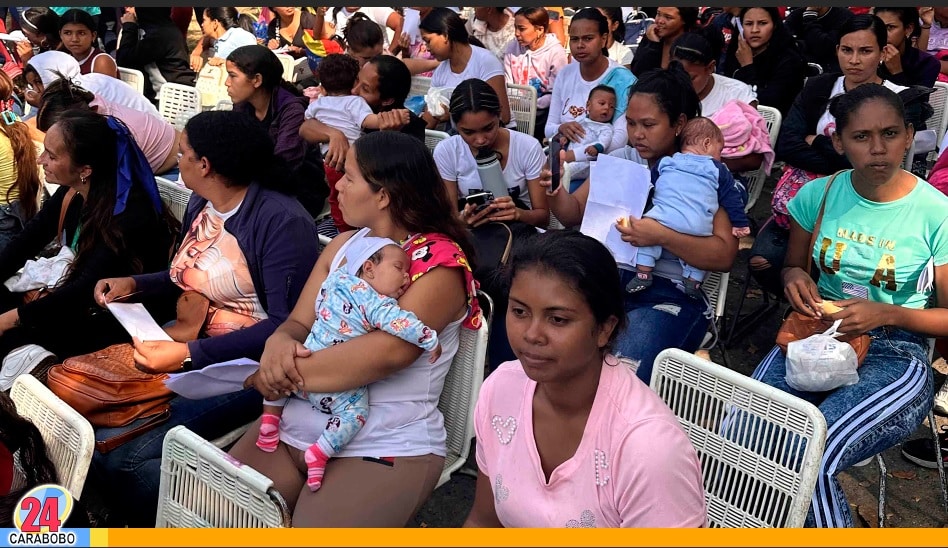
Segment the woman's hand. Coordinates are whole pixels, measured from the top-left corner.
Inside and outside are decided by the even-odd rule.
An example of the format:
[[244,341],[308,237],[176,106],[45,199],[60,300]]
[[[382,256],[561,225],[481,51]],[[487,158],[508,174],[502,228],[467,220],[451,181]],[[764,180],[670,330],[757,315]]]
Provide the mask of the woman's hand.
[[304,53],[303,48],[290,44],[286,48],[287,53],[296,58],[301,57]]
[[653,219],[648,218],[636,219],[633,217],[628,217],[628,227],[618,223],[615,225],[621,235],[621,239],[637,247],[645,247],[649,246],[662,245],[664,231],[669,230]]
[[657,34],[654,23],[647,27],[645,35],[645,38],[653,42],[660,42],[660,39]]
[[125,10],[123,14],[120,19],[121,23],[137,23],[137,15],[134,7],[124,7]]
[[342,172],[344,168],[345,160],[349,146],[349,142],[340,131],[329,132],[329,140],[327,152],[324,161],[331,167],[337,171]]
[[474,225],[475,226],[489,222],[496,221],[505,221],[507,222],[520,220],[520,211],[516,206],[511,197],[507,196],[503,196],[494,199],[485,209],[486,215],[481,221]]
[[753,63],[753,52],[751,48],[743,37],[739,35],[737,49],[735,53],[735,58],[742,67],[749,65]]
[[117,298],[126,296],[136,291],[137,285],[135,281],[132,277],[124,277],[122,278],[110,278],[99,280],[96,284],[94,290],[94,299],[97,304],[104,308],[106,304]]
[[269,39],[266,45],[268,49],[273,50],[279,49],[280,45],[279,40],[275,39]]
[[921,7],[919,10],[920,19],[922,20],[923,25],[928,26],[932,25],[934,18],[934,7]]
[[188,347],[186,343],[182,343],[170,341],[142,341],[137,338],[133,338],[134,351],[134,360],[140,370],[149,373],[172,373],[181,369],[184,361],[188,356]]
[[898,49],[891,44],[887,44],[882,52],[882,59],[886,67],[890,74],[899,74],[903,72],[903,69],[901,61],[901,55]]
[[558,132],[572,142],[580,143],[585,135],[585,131],[579,122],[565,122],[558,127]]
[[27,40],[23,40],[16,43],[16,52],[22,63],[24,67],[33,56],[33,47],[31,43]]
[[788,267],[783,270],[783,282],[785,295],[793,308],[803,315],[815,318],[823,318],[822,305],[822,301],[816,284],[807,272],[798,267]]
[[394,110],[379,112],[379,130],[388,130],[399,131],[410,122],[410,117],[408,109],[394,109]]
[[221,58],[217,57],[214,57],[207,60],[208,64],[212,66],[220,66],[224,64],[225,60]]
[[808,135],[805,139],[806,144],[810,146],[812,146],[814,141],[817,136],[815,135]]
[[853,298],[833,302],[843,310],[827,316],[825,319],[832,321],[843,320],[837,331],[848,335],[860,335],[879,327],[891,324],[889,311],[893,305],[881,303],[859,298]]
[[19,318],[17,309],[12,309],[0,315],[0,337],[7,331],[17,326]]
[[198,54],[190,54],[189,61],[191,69],[197,72],[199,72],[203,66],[204,62],[203,57]]
[[260,362],[260,370],[254,375],[253,385],[263,396],[272,399],[282,396],[288,396],[303,386],[303,379],[296,365],[296,357],[308,357],[312,354],[303,344],[284,333],[278,331],[268,338]]

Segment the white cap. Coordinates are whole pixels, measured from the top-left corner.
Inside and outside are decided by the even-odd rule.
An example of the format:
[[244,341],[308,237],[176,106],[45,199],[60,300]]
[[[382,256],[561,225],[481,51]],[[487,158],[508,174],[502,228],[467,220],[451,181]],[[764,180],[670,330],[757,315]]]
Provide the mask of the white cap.
[[355,276],[364,263],[375,253],[387,245],[398,245],[392,240],[387,238],[371,237],[366,236],[361,238],[349,245],[345,253],[346,261],[346,268],[349,274]]

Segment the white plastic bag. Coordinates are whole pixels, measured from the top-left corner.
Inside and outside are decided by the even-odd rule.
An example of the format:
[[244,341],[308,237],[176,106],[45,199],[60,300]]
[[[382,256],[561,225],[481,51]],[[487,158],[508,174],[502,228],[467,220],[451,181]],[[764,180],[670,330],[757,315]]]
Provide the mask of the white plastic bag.
[[858,360],[855,351],[852,346],[835,338],[841,334],[837,330],[842,320],[838,320],[823,334],[815,334],[805,339],[792,342],[787,345],[786,369],[786,382],[793,389],[808,392],[821,392],[856,383],[860,380],[857,372]]
[[55,287],[66,274],[75,257],[74,251],[67,246],[63,246],[55,257],[49,258],[41,258],[26,261],[21,273],[15,274],[3,283],[10,292],[19,293],[26,292],[31,290]]
[[445,114],[450,103],[450,99],[454,89],[449,87],[430,87],[425,96],[425,102],[428,111],[432,116],[439,117]]

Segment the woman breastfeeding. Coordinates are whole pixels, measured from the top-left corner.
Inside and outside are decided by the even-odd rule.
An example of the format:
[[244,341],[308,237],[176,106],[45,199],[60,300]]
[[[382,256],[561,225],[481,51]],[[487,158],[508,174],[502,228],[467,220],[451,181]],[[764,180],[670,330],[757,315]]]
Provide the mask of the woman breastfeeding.
[[[645,382],[650,381],[652,365],[658,353],[667,348],[681,348],[692,352],[697,350],[709,325],[707,317],[708,303],[684,293],[680,259],[702,270],[724,272],[730,271],[738,249],[738,240],[733,236],[731,223],[725,210],[721,207],[714,216],[712,236],[694,236],[676,232],[651,219],[630,219],[630,227],[618,226],[623,240],[637,246],[660,245],[664,251],[656,264],[654,282],[647,290],[625,294],[624,304],[629,328],[619,333],[615,346],[616,353],[640,363],[636,374]],[[656,69],[645,74],[632,88],[624,118],[628,124],[629,145],[609,155],[649,165],[653,184],[658,180],[658,163],[679,150],[678,137],[687,121],[697,115],[699,102],[688,75],[676,61],[667,69]],[[588,178],[572,194],[559,189],[548,193],[551,212],[566,226],[579,226],[582,222],[592,182]],[[636,275],[632,270],[619,267],[624,286]],[[722,165],[719,180],[728,180],[731,174]],[[541,186],[550,187],[549,171],[541,177]]]
[[913,142],[913,133],[898,95],[886,87],[869,82],[833,99],[829,107],[836,124],[832,139],[835,149],[845,155],[852,168],[805,184],[788,204],[791,219],[786,261],[781,272],[784,293],[797,313],[826,320],[826,325],[841,320],[839,332],[871,337],[867,354],[858,370],[858,383],[818,393],[793,390],[786,382],[786,357],[777,347],[758,365],[754,378],[816,404],[826,419],[829,432],[806,525],[818,527],[853,527],[851,508],[837,477],[838,473],[903,441],[917,429],[932,406],[933,382],[926,337],[948,337],[948,228],[945,217],[948,199],[932,186],[901,168],[902,158]]
[[[294,527],[403,527],[432,493],[444,466],[445,438],[443,419],[437,406],[449,366],[457,350],[459,329],[479,327],[480,317],[467,258],[471,252],[464,229],[454,212],[437,169],[423,143],[399,132],[381,131],[360,137],[348,151],[344,177],[337,182],[340,207],[347,225],[367,227],[336,236],[321,255],[292,314],[267,341],[259,371],[248,380],[263,396],[271,398],[301,388],[313,392],[333,392],[369,385],[370,412],[366,424],[338,456],[328,462],[321,488],[313,493],[306,485],[305,451],[319,436],[326,421],[314,421],[309,401],[294,398],[285,406],[280,427],[281,441],[275,452],[265,453],[256,446],[259,422],[232,448],[231,455],[271,478],[289,505]],[[409,255],[411,284],[399,299],[399,307],[413,312],[437,333],[444,352],[432,363],[428,352],[379,330],[310,354],[300,351],[315,319],[315,304],[321,286],[331,270],[342,266],[347,247],[367,237],[385,237],[400,243]]]

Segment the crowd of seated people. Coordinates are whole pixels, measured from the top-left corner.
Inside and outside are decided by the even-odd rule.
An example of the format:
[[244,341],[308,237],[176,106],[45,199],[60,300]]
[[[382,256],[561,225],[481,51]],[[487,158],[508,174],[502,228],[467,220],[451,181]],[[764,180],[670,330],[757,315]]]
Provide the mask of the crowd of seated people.
[[[655,357],[666,348],[696,352],[715,328],[710,298],[691,273],[748,270],[760,287],[809,317],[841,322],[841,331],[872,336],[858,383],[822,393],[799,392],[785,383],[786,357],[777,347],[758,364],[753,378],[804,399],[820,408],[830,428],[806,525],[816,527],[854,526],[837,474],[892,446],[920,465],[934,467],[939,456],[929,440],[909,440],[933,405],[948,412],[948,386],[935,397],[927,338],[948,337],[948,183],[929,185],[927,171],[902,170],[917,130],[925,129],[936,82],[948,81],[948,12],[945,7],[657,8],[449,7],[2,8],[1,30],[23,32],[0,48],[0,282],[40,257],[67,256],[67,266],[40,294],[0,286],[0,388],[19,374],[43,379],[57,363],[112,346],[125,344],[139,369],[155,375],[200,369],[244,357],[260,366],[233,392],[195,400],[175,396],[167,421],[95,427],[97,440],[116,448],[94,454],[88,488],[103,494],[115,525],[154,526],[159,497],[163,436],[177,425],[213,439],[251,423],[249,431],[227,449],[234,458],[273,479],[296,527],[405,527],[429,499],[444,469],[446,429],[437,405],[462,334],[484,323],[477,289],[493,297],[487,376],[474,410],[478,472],[468,527],[702,527],[708,525],[701,462],[671,410],[648,387]],[[315,347],[311,336],[336,319],[325,304],[339,269],[369,281],[384,274],[404,281],[385,304],[415,317],[439,339],[437,352],[368,325],[366,334]],[[615,237],[598,242],[580,229],[594,221],[606,184],[593,166],[625,160],[653,185],[642,214],[615,222]],[[138,341],[105,308],[113,300],[140,302],[168,330],[182,321],[173,304],[193,292],[207,299],[197,336],[173,341]],[[361,429],[320,464],[314,490],[312,447],[334,428],[312,396],[367,389],[367,415],[360,416]],[[216,73],[226,104],[168,121],[159,112],[161,89],[167,83],[189,86]],[[738,260],[739,239],[748,231],[730,205],[747,206],[750,179],[759,170],[772,174],[773,202],[748,214],[757,222],[747,265]],[[537,90],[533,135],[521,132],[507,86]],[[0,436],[0,501],[9,501],[4,458],[34,433],[25,427]],[[646,285],[639,270],[617,259],[630,246],[656,251]],[[708,184],[701,196],[669,173],[675,166],[699,165]],[[177,219],[158,193],[164,183],[186,187],[192,194]],[[841,234],[853,229],[898,243],[898,247],[852,246]],[[312,75],[290,81],[281,54],[307,65]],[[359,254],[384,244],[402,248],[394,267],[380,254]],[[675,224],[657,215],[670,195],[681,202]],[[33,483],[56,478],[38,449]],[[281,415],[262,415],[262,402],[287,398]],[[144,75],[143,92],[123,82],[123,68]],[[934,164],[931,180],[948,180],[948,154]],[[768,134],[764,113],[783,116],[778,136]],[[690,136],[706,123],[712,129],[699,144]],[[843,310],[824,314],[821,302],[834,300]],[[554,184],[554,172],[572,171],[572,179]],[[610,190],[634,200],[634,186]],[[608,458],[610,481],[597,474]]]

